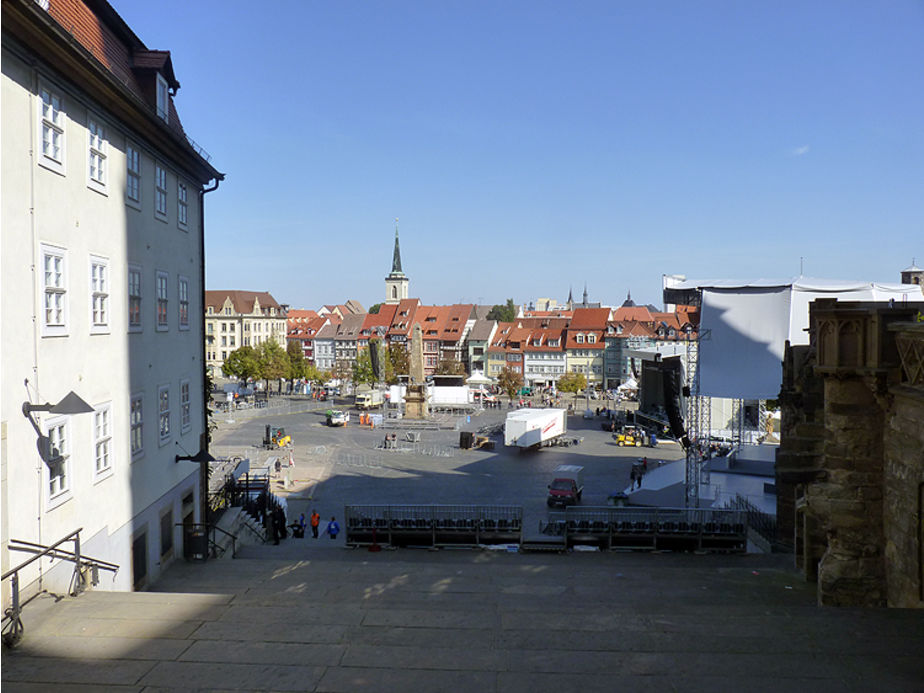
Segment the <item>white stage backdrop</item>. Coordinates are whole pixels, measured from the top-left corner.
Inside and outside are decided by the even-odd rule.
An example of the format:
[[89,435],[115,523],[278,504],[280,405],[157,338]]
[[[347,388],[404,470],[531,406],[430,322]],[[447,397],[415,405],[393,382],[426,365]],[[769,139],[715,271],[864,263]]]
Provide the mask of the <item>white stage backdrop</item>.
[[776,287],[741,287],[733,289],[708,288],[703,290],[701,321],[704,334],[700,342],[700,389],[702,394],[714,397],[745,398],[775,398],[779,394],[782,372],[781,365],[785,341],[788,337],[790,318],[790,286]]
[[728,281],[708,282],[685,281],[680,288],[700,288],[702,292],[701,326],[704,336],[700,343],[700,392],[707,396],[753,399],[777,398],[782,383],[782,360],[786,340],[798,345],[808,343],[809,303],[818,298],[835,298],[840,301],[920,301],[924,298],[918,285],[884,284],[799,278],[793,281],[778,282],[762,280],[746,284]]

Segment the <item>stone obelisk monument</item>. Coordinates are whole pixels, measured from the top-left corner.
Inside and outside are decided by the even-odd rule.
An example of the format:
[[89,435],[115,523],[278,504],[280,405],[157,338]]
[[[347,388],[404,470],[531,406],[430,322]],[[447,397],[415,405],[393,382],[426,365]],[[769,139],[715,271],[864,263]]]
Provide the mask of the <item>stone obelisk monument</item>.
[[425,378],[424,376],[423,357],[422,330],[419,324],[415,324],[412,331],[409,359],[410,363],[410,376],[405,397],[405,418],[414,419],[424,419],[428,417],[428,411]]

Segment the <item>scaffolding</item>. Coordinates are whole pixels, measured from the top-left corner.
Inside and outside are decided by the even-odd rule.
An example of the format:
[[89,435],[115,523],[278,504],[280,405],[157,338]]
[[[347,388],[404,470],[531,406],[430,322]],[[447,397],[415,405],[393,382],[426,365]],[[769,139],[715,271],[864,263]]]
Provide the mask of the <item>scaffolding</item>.
[[708,397],[701,396],[699,360],[701,340],[708,339],[709,331],[700,331],[695,338],[688,340],[686,354],[687,363],[685,392],[687,399],[686,463],[685,474],[685,508],[698,508],[700,487],[703,482],[708,483],[708,479],[702,476],[708,474],[703,465],[704,453],[709,447],[711,431],[711,403]]

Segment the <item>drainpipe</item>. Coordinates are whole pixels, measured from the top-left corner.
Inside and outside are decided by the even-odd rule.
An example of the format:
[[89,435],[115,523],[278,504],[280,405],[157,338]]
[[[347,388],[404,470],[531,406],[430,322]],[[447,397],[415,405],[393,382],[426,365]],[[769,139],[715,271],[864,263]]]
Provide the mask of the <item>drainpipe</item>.
[[[215,178],[213,185],[199,190],[200,209],[199,240],[200,264],[200,279],[201,277],[199,318],[200,322],[202,377],[200,388],[203,397],[202,412],[202,426],[203,434],[199,449],[208,449],[208,394],[206,390],[206,332],[205,309],[205,243],[204,239],[205,227],[204,221],[205,213],[205,194],[218,189],[221,178]],[[208,462],[200,462],[199,467],[200,503],[200,515],[199,522],[207,522],[208,514]]]
[[[36,101],[39,96],[39,82],[37,65],[34,58],[31,62],[31,91],[29,100],[30,126],[29,158],[30,162],[29,183],[29,204],[31,255],[33,352],[32,357],[32,384],[35,389],[36,401],[41,401],[38,362],[39,320],[39,297],[37,293],[37,273],[35,199],[36,146],[38,134],[36,123],[37,116]],[[43,461],[39,455],[36,466],[37,484],[37,542],[41,545],[43,541],[43,527],[42,518],[44,484],[43,479]],[[38,561],[39,571],[38,588],[43,590],[43,580],[44,576],[43,561]]]

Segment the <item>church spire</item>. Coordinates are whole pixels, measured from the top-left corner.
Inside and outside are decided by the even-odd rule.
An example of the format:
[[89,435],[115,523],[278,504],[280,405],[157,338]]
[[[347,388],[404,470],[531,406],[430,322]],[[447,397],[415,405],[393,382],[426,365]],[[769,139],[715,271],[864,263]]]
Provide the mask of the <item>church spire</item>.
[[586,280],[585,283],[583,294],[583,306],[586,307],[588,306],[588,294]]
[[392,274],[403,274],[400,253],[398,230],[398,218],[395,218],[395,241],[393,257]]

